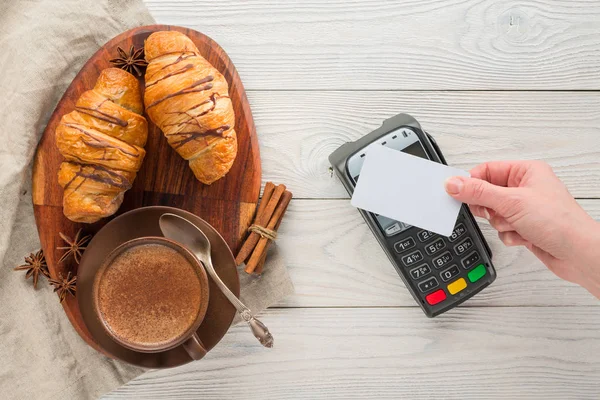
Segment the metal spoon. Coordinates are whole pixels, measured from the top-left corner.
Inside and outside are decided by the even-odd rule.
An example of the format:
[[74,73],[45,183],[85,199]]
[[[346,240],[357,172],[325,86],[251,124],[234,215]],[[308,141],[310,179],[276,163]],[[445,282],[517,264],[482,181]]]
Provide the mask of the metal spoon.
[[164,213],[159,219],[159,225],[162,232],[166,238],[171,239],[187,247],[204,266],[208,273],[223,293],[234,306],[240,314],[241,318],[248,323],[254,335],[263,346],[270,348],[273,346],[273,337],[266,326],[260,321],[253,316],[249,308],[244,305],[229,289],[218,276],[212,264],[210,242],[206,236],[195,224],[183,217],[170,213]]

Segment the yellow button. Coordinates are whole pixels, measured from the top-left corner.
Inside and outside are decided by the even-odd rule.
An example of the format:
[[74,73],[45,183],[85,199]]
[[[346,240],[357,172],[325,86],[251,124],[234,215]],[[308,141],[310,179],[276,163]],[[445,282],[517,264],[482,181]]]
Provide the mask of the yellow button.
[[460,278],[447,286],[449,293],[453,295],[461,291],[467,287],[467,284],[464,278]]

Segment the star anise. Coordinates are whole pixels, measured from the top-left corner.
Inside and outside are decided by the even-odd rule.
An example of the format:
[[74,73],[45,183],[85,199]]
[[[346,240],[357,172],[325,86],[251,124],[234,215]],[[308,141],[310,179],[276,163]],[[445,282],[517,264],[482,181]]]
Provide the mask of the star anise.
[[68,294],[75,296],[76,292],[76,286],[77,276],[71,277],[71,272],[68,272],[67,277],[63,279],[62,274],[59,273],[59,279],[49,279],[49,283],[54,286],[54,290],[58,295],[61,303],[64,301]]
[[117,47],[117,51],[119,55],[119,57],[109,60],[114,66],[123,69],[128,72],[133,74],[135,72],[138,76],[142,76],[142,71],[148,64],[144,58],[144,51],[143,47],[137,50],[136,51],[133,45],[129,49],[129,54],[124,51],[121,47]]
[[34,289],[37,289],[37,284],[40,273],[48,278],[50,277],[46,261],[43,252],[43,250],[40,250],[34,254],[32,253],[27,257],[25,257],[26,264],[15,267],[14,270],[27,270],[25,277],[27,279],[33,276],[33,283]]
[[85,246],[92,236],[90,235],[85,236],[81,238],[80,237],[82,229],[79,229],[74,239],[71,239],[67,236],[59,232],[60,237],[70,246],[57,247],[58,250],[67,250],[61,257],[58,262],[62,262],[67,259],[72,254],[77,264],[79,264],[83,251],[87,248]]

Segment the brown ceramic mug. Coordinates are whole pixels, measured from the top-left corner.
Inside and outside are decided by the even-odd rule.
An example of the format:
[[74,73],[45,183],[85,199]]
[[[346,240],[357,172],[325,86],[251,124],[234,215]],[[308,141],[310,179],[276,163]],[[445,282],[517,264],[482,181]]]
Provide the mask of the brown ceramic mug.
[[150,353],[164,351],[182,345],[193,359],[201,359],[207,352],[196,332],[206,314],[209,298],[208,278],[204,269],[195,256],[180,244],[162,237],[144,237],[131,240],[120,245],[107,256],[94,279],[93,290],[94,307],[97,315],[108,335],[119,344],[134,351]]

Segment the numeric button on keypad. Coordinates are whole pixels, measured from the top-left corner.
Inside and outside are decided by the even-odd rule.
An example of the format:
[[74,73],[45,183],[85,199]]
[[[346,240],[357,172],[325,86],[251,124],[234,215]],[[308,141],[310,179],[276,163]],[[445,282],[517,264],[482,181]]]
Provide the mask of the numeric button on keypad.
[[408,250],[415,247],[416,243],[413,237],[407,237],[409,238],[405,238],[400,241],[395,243],[394,246],[396,252],[399,253],[403,253]]
[[420,253],[422,252],[418,250],[414,252],[402,257],[402,261],[405,266],[411,266],[417,263],[418,262],[423,261],[424,258],[422,253]]
[[447,251],[443,253],[438,257],[434,259],[433,260],[434,268],[439,269],[443,267],[449,263],[452,259],[453,258],[450,252],[451,251]]
[[463,254],[474,247],[473,240],[469,237],[464,240],[460,243],[455,246],[454,245],[454,250],[457,255],[461,255]]
[[430,239],[434,237],[435,234],[433,232],[425,230],[422,231],[418,233],[418,235],[420,242],[425,242]]
[[463,223],[459,223],[455,228],[450,237],[448,238],[450,242],[455,242],[455,241],[466,233],[466,228]]
[[449,268],[441,272],[440,275],[441,279],[445,282],[449,281],[451,279],[456,276],[460,273],[460,271],[457,265],[454,265]]
[[443,239],[439,238],[433,242],[425,247],[427,254],[432,255],[436,254],[437,253],[446,247],[446,245]]
[[433,289],[438,286],[439,283],[435,277],[432,277],[420,283],[419,282],[418,286],[422,293],[423,292],[427,292]]
[[409,271],[413,279],[417,280],[431,273],[431,269],[430,268],[427,264],[424,264],[420,266],[413,269]]
[[468,269],[469,269],[474,265],[480,260],[480,256],[477,252],[473,252],[470,254],[461,261],[463,268]]

